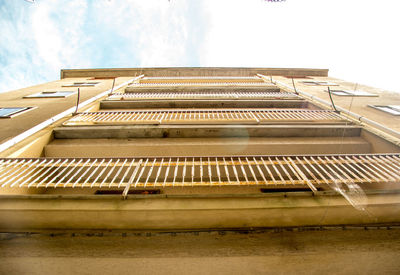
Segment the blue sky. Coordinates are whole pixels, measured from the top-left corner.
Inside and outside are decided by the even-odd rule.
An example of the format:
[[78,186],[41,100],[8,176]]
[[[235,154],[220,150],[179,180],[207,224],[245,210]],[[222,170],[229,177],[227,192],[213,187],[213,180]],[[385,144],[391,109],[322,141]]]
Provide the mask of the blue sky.
[[400,88],[397,83],[400,45],[398,30],[400,23],[398,1],[346,0],[325,1],[317,0],[290,0],[280,3],[272,3],[261,0],[150,0],[36,0],[34,4],[21,0],[0,0],[0,92],[11,90],[58,79],[61,68],[151,67],[156,66],[229,66],[329,68],[331,76],[400,92]]

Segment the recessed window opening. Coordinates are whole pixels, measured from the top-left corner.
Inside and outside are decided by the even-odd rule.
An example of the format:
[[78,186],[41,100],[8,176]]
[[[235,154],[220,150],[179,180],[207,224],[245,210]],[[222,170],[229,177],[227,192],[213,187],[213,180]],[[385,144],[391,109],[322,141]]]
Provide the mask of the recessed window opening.
[[42,92],[26,96],[23,98],[64,98],[72,95],[77,92],[73,91],[45,91],[43,92]]
[[92,87],[100,83],[101,82],[73,82],[75,83],[62,85],[62,87]]
[[114,79],[118,77],[93,77],[88,79],[89,80],[101,80]]
[[0,118],[10,118],[23,113],[24,112],[29,110],[33,108],[31,107],[2,107],[4,108],[0,108]]
[[332,82],[322,81],[302,81],[303,84],[311,86],[338,86],[338,84]]
[[285,76],[285,78],[292,79],[292,78],[295,79],[313,79],[311,77],[307,76]]
[[400,105],[368,105],[368,106],[379,110],[390,114],[392,115],[396,115],[396,116],[400,115]]
[[[359,90],[351,91],[353,90],[330,90],[332,94],[339,96],[359,96],[374,97],[378,97],[378,95]],[[326,92],[328,92],[327,89]]]

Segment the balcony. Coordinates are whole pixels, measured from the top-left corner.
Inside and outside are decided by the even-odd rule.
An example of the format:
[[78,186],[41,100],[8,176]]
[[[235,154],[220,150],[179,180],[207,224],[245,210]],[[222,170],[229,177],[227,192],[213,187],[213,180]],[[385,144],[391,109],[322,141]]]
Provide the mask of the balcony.
[[281,92],[246,91],[242,91],[233,91],[229,92],[217,91],[211,92],[203,91],[195,92],[197,91],[186,92],[188,91],[180,92],[137,92],[115,93],[109,96],[108,100],[249,100],[253,99],[260,100],[267,100],[290,99],[300,99],[300,97],[293,93]]
[[305,186],[316,192],[318,188],[329,189],[338,186],[373,186],[377,189],[386,189],[385,183],[400,184],[400,154],[363,154],[361,155],[324,155],[272,156],[210,157],[169,157],[147,158],[40,158],[0,159],[0,187],[59,188],[81,188],[85,187],[96,188],[137,188],[192,187],[207,186],[211,187],[232,186],[287,187]]
[[107,111],[80,113],[64,123],[65,126],[88,125],[114,125],[123,124],[127,125],[136,124],[223,124],[262,124],[285,123],[298,123],[305,124],[309,123],[318,124],[342,124],[349,123],[333,111],[325,110],[284,109],[260,109],[256,110],[232,109],[228,110],[224,109],[205,110],[173,110],[167,111],[163,110],[135,111]]

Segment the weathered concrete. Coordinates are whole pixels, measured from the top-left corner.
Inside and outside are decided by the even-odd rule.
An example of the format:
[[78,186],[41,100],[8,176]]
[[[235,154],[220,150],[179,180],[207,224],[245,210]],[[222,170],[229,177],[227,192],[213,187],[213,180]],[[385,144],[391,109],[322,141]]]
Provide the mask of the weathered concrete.
[[264,85],[261,87],[247,86],[249,87],[231,86],[187,86],[165,86],[149,87],[143,86],[139,87],[133,86],[129,86],[124,89],[125,93],[147,93],[151,92],[162,93],[166,93],[195,92],[201,93],[206,92],[239,92],[237,93],[244,92],[246,93],[251,92],[280,92],[281,90],[275,85],[263,82]]
[[297,108],[320,109],[302,100],[136,100],[125,100],[117,101],[105,100],[100,102],[100,109],[122,109],[157,108],[155,109],[164,108]]
[[164,138],[171,137],[175,138],[204,137],[349,137],[360,136],[361,127],[350,125],[318,125],[318,128],[313,125],[144,125],[116,126],[100,126],[77,126],[59,127],[54,130],[54,136],[59,139],[64,138],[78,138],[82,139],[89,138]]
[[280,274],[398,274],[400,263],[398,259],[400,248],[400,228],[378,229],[351,228],[342,229],[334,228],[314,229],[298,228],[300,229],[274,230],[251,232],[206,232],[170,233],[158,234],[146,232],[138,233],[126,233],[68,234],[59,235],[41,234],[16,235],[4,234],[0,244],[0,273],[5,274],[121,274]]
[[188,156],[213,156],[258,155],[323,154],[361,154],[370,153],[370,143],[359,137],[320,137],[298,138],[261,138],[251,137],[247,138],[156,138],[148,139],[142,138],[120,139],[56,139],[45,147],[45,157],[125,157]]
[[400,152],[400,141],[393,140],[389,140],[371,132],[365,129],[363,129],[360,134],[361,137],[365,140],[370,143],[371,148],[371,152],[376,153],[374,152],[385,153],[393,153]]
[[57,230],[80,229],[102,229],[167,230],[226,228],[284,227],[299,226],[309,226],[367,224],[384,224],[400,222],[400,194],[393,191],[382,193],[367,193],[365,211],[357,210],[342,197],[338,195],[328,195],[323,193],[313,196],[311,192],[248,195],[244,194],[226,195],[129,195],[127,200],[122,200],[120,196],[114,195],[92,196],[52,196],[48,195],[14,196],[2,196],[0,202],[0,231],[7,232],[13,231],[32,232],[51,229]]

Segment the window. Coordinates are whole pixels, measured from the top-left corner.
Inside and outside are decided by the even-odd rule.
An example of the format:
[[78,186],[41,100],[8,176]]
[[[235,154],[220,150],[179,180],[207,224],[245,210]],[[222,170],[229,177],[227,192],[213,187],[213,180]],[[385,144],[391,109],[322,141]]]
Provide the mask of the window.
[[292,78],[295,79],[312,79],[312,77],[304,76],[285,76],[285,78],[292,79]]
[[[353,90],[330,90],[332,94],[339,96],[360,96],[373,97],[377,97],[378,95],[359,90],[351,91]],[[328,92],[328,90],[325,91]]]
[[400,115],[400,105],[368,105],[368,106],[385,112],[394,115]]
[[18,115],[28,110],[32,109],[32,107],[3,107],[5,108],[0,108],[0,118],[10,118],[14,116]]
[[23,98],[65,98],[77,92],[73,91],[45,91],[43,92],[42,92],[26,96]]
[[67,84],[61,86],[63,87],[92,87],[101,82],[75,82],[72,84]]
[[303,84],[311,86],[338,86],[338,84],[330,82],[322,81],[302,81]]
[[112,76],[108,77],[104,76],[106,77],[94,77],[87,79],[90,80],[104,80],[111,79],[115,79],[118,77],[110,77]]

